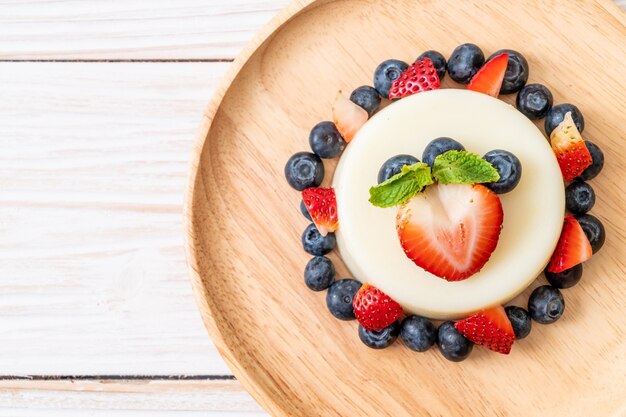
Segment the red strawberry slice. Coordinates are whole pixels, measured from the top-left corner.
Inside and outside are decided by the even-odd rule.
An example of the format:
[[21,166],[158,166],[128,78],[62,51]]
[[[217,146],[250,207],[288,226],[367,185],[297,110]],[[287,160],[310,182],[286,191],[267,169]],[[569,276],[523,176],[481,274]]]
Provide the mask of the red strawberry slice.
[[501,306],[497,306],[480,312],[454,324],[455,328],[468,339],[474,343],[484,346],[493,351],[504,354],[509,354],[512,346],[515,340],[515,335],[511,324],[506,314],[505,309]]
[[440,80],[430,58],[423,58],[407,68],[392,84],[389,95],[390,100],[403,98],[420,92],[439,89],[440,87]]
[[307,188],[302,193],[302,198],[309,213],[318,230],[322,236],[326,236],[329,232],[333,232],[337,230],[339,225],[338,221],[336,197],[335,192],[333,188]]
[[500,91],[508,63],[508,53],[502,53],[488,61],[473,77],[467,87],[468,90],[479,92],[495,97],[497,97]]
[[554,273],[559,273],[575,266],[591,258],[592,256],[592,247],[582,228],[574,216],[569,216],[565,217],[562,231],[556,248],[552,256],[549,264],[548,271]]
[[346,142],[350,142],[356,134],[359,129],[363,126],[368,119],[368,113],[364,109],[345,97],[339,92],[336,97],[333,107],[333,120],[338,130]]
[[397,320],[402,316],[403,312],[402,308],[399,304],[377,288],[366,283],[359,290],[356,294],[353,300],[353,309],[358,322],[369,331],[380,330],[388,326]]
[[570,181],[580,175],[585,169],[591,165],[593,161],[591,155],[584,142],[576,126],[572,117],[571,112],[567,112],[563,120],[553,131],[550,136],[551,145],[556,157],[565,181]]
[[464,280],[479,271],[489,259],[497,244],[503,220],[503,211],[499,197],[481,184],[438,184],[427,187],[425,191],[416,195],[400,207],[397,217],[396,226],[401,245],[407,255],[416,265],[437,276],[450,281]]

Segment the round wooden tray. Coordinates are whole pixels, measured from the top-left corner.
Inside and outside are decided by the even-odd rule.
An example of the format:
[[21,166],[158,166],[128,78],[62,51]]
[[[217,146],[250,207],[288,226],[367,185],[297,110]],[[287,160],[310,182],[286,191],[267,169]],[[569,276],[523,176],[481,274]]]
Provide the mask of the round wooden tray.
[[[198,305],[212,339],[243,386],[274,416],[339,416],[343,417],[388,416],[618,416],[626,412],[625,302],[624,219],[624,86],[626,32],[624,14],[607,0],[592,2],[553,1],[363,0],[323,1],[299,0],[290,5],[263,30],[236,61],[206,111],[194,150],[186,208],[188,258]],[[413,61],[423,50],[436,49],[447,55],[462,42],[475,42],[488,54],[505,47],[521,51],[530,63],[530,81],[548,85],[558,102],[576,102],[586,117],[584,136],[603,147],[607,162],[603,173],[592,182],[598,197],[593,213],[607,226],[608,238],[603,250],[585,265],[583,282],[565,292],[567,308],[563,319],[550,326],[535,325],[529,338],[515,345],[509,357],[477,348],[465,363],[448,363],[436,349],[417,355],[398,343],[383,351],[369,350],[357,339],[357,323],[337,321],[326,310],[324,293],[312,293],[303,284],[302,271],[309,258],[301,249],[300,236],[307,223],[299,211],[300,195],[288,187],[283,174],[284,163],[293,152],[308,149],[308,131],[318,121],[328,119],[336,92],[371,83],[373,69],[387,57]],[[341,278],[350,274],[335,254],[331,255]],[[327,164],[326,185],[332,177],[334,161]],[[446,77],[443,88],[462,88]],[[524,306],[529,290],[518,301]],[[513,102],[514,94],[503,99]]]

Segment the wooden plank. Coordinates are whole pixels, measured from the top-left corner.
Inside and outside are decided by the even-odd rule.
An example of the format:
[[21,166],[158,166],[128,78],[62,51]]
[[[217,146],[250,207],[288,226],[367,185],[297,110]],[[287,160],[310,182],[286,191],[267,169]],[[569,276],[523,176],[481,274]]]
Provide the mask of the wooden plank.
[[57,0],[1,0],[0,5],[0,59],[229,59],[235,57],[246,42],[290,0],[156,0],[147,2],[142,0],[107,1]]
[[136,63],[130,64],[0,63],[0,242],[0,327],[3,336],[0,345],[0,373],[5,374],[226,374],[230,373],[206,335],[192,296],[183,249],[182,204],[192,140],[203,111],[215,85],[229,64],[219,63]]
[[149,415],[164,416],[173,415],[219,417],[232,417],[236,416],[255,417],[267,416],[248,394],[240,388],[236,381],[44,381],[0,381],[0,416],[27,416],[31,417],[60,415],[65,416],[103,415],[116,417]]

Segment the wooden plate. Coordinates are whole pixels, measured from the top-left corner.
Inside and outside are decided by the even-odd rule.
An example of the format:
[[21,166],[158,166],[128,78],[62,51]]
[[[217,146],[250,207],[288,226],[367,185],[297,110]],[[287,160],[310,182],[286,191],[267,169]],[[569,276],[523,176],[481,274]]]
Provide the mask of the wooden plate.
[[[241,383],[272,415],[313,417],[416,416],[617,416],[626,414],[625,273],[624,181],[626,32],[624,14],[608,1],[545,1],[369,0],[318,1],[295,1],[264,29],[235,63],[207,109],[199,134],[192,163],[186,210],[189,262],[198,304],[211,337]],[[303,285],[302,270],[309,258],[301,249],[300,236],[307,223],[298,210],[299,194],[288,187],[282,172],[289,155],[308,148],[308,132],[316,122],[329,118],[331,106],[337,90],[349,91],[370,81],[376,64],[390,57],[411,61],[424,50],[435,49],[447,55],[461,42],[475,42],[488,54],[505,47],[521,51],[530,63],[530,81],[548,85],[558,102],[577,103],[586,117],[585,137],[601,146],[607,158],[603,173],[592,181],[598,199],[592,213],[603,221],[609,233],[604,248],[586,265],[582,283],[565,291],[567,309],[563,319],[551,326],[535,325],[530,337],[518,343],[509,357],[478,349],[463,363],[448,363],[436,349],[416,355],[399,343],[383,351],[368,350],[357,338],[357,322],[338,322],[326,311],[324,293],[313,293]],[[350,276],[345,267],[333,253],[339,277]],[[330,182],[335,164],[328,163],[325,184]],[[458,87],[446,77],[444,87]],[[518,301],[525,305],[529,290]]]

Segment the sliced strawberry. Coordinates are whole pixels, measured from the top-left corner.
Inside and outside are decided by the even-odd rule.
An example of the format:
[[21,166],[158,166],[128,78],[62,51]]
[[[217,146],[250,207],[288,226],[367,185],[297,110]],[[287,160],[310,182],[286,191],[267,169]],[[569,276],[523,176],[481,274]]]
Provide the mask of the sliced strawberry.
[[572,117],[571,112],[566,112],[564,119],[553,131],[550,136],[551,145],[555,154],[565,181],[570,181],[578,176],[588,167],[593,163],[592,157],[583,140],[576,126]]
[[365,123],[368,119],[368,113],[364,109],[345,97],[339,92],[335,100],[333,107],[333,121],[346,142],[350,142],[356,133]]
[[512,346],[515,340],[515,335],[512,326],[503,306],[498,306],[480,312],[465,319],[455,323],[454,327],[469,340],[477,344],[482,345],[493,351],[504,354],[509,354]]
[[400,242],[406,254],[416,265],[437,276],[450,281],[457,281],[465,279],[479,271],[487,261],[496,247],[499,237],[503,220],[503,211],[499,197],[481,184],[452,184],[446,185],[438,184],[427,187],[425,191],[416,195],[401,206],[397,216],[396,227]]
[[467,89],[478,92],[490,95],[490,96],[497,97],[500,91],[508,63],[508,53],[502,53],[488,61],[473,77],[467,87]]
[[425,91],[440,89],[440,81],[437,72],[429,58],[423,58],[410,66],[393,82],[389,94],[389,99],[398,99]]
[[336,197],[335,192],[333,188],[309,188],[302,191],[302,199],[312,219],[321,235],[326,236],[329,232],[333,232],[337,230],[339,225],[338,221]]
[[575,266],[591,258],[592,256],[592,247],[582,228],[574,216],[569,216],[565,217],[562,231],[556,248],[552,256],[549,264],[548,271],[554,273],[559,273]]
[[397,320],[402,316],[403,312],[402,308],[399,304],[377,288],[366,283],[359,290],[356,294],[353,300],[353,309],[358,322],[365,328],[370,331],[383,329]]

